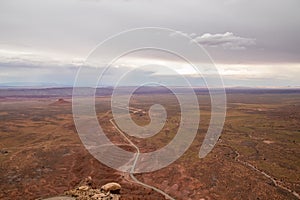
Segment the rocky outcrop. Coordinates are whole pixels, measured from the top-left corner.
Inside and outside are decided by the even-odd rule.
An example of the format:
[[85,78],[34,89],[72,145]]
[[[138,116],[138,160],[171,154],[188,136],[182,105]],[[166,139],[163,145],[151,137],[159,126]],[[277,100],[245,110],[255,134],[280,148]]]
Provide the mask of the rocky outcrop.
[[92,181],[91,177],[89,177],[83,181],[79,186],[72,190],[66,191],[64,195],[72,197],[77,200],[119,200],[121,196],[120,197],[121,185],[119,184],[114,182],[108,183],[104,185],[99,189],[100,188],[92,188]]

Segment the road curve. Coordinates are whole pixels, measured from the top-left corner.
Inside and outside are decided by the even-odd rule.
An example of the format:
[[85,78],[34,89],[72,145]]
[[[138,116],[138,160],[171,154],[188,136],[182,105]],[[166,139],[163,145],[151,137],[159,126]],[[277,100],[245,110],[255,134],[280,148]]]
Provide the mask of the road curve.
[[133,180],[135,182],[138,184],[143,186],[143,187],[152,189],[157,192],[161,194],[167,199],[171,200],[175,200],[175,199],[163,191],[155,187],[144,183],[138,180],[134,175],[134,170],[136,166],[136,164],[140,154],[140,151],[138,147],[125,135],[113,121],[113,118],[109,120],[110,122],[118,131],[125,139],[127,141],[136,149],[136,154],[134,160],[134,162],[130,170],[130,176]]

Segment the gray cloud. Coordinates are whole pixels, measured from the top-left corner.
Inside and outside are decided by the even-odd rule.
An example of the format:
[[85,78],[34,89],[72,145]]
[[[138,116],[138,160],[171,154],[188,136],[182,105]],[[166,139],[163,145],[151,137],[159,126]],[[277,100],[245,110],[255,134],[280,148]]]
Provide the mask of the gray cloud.
[[234,35],[232,32],[225,32],[227,33],[219,34],[214,34],[206,33],[200,36],[194,38],[194,42],[195,41],[205,46],[216,47],[221,47],[225,49],[229,49],[236,50],[244,49],[248,46],[251,46],[256,44],[255,39],[242,37]]
[[251,38],[247,38],[239,36],[236,35],[231,32],[219,33],[216,34],[206,33],[200,36],[195,33],[187,33],[180,31],[174,31],[176,32],[170,34],[171,37],[175,37],[181,35],[187,37],[192,38],[192,41],[196,42],[204,46],[209,47],[213,47],[225,49],[236,50],[241,50],[245,49],[249,46],[253,46],[256,45],[256,39]]

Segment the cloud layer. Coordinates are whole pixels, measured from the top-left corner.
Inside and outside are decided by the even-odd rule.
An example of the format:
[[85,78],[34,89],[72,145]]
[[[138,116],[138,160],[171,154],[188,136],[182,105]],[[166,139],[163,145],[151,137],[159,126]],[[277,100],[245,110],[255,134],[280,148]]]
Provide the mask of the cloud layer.
[[[24,1],[10,0],[2,0],[0,4],[0,82],[27,81],[31,80],[38,81],[46,81],[72,84],[76,71],[84,59],[95,46],[109,37],[122,31],[139,27],[164,27],[173,29],[189,37],[203,46],[217,65],[222,66],[232,66],[224,71],[224,76],[231,80],[229,84],[242,84],[237,79],[237,73],[240,81],[242,77],[254,86],[255,81],[263,77],[253,76],[251,80],[248,76],[240,74],[244,66],[248,66],[251,73],[259,75],[263,74],[269,78],[265,81],[256,81],[264,85],[271,85],[277,82],[284,86],[289,85],[300,85],[299,80],[296,75],[300,76],[299,66],[300,62],[300,25],[299,0],[274,1],[270,0],[257,0],[249,1],[241,0],[205,1],[191,0],[186,1],[178,0],[151,1],[147,0],[116,0],[86,1],[76,0],[68,1],[54,0],[50,1],[28,0]],[[121,48],[121,45],[128,45],[136,40],[132,39],[111,48]],[[113,72],[117,74],[122,72],[121,67],[130,67],[127,63]],[[199,61],[199,54],[191,52],[195,61]],[[159,60],[164,58],[156,55],[146,58]],[[183,68],[178,70],[186,73],[190,71]],[[165,41],[152,41],[160,44]],[[141,59],[145,59],[144,55],[139,55]],[[152,38],[146,38],[151,42]],[[176,45],[175,42],[168,45]],[[282,70],[284,66],[286,70]]]

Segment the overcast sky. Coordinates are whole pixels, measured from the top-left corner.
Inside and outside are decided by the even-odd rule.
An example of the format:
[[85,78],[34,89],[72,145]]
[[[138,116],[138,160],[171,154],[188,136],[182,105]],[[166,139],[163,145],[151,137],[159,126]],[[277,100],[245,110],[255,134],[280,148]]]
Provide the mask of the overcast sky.
[[[49,1],[31,0],[18,1],[14,0],[0,0],[0,83],[21,82],[34,83],[39,82],[67,85],[73,85],[74,79],[78,69],[82,65],[94,71],[93,66],[88,66],[84,61],[92,50],[101,42],[115,34],[129,29],[145,27],[162,27],[178,31],[169,37],[176,38],[176,34],[186,37],[204,47],[215,64],[224,80],[225,86],[264,86],[273,87],[300,86],[300,21],[300,0],[287,0],[283,1],[271,0],[208,0],[204,1],[194,0],[89,0],[53,0]],[[110,84],[127,70],[141,65],[162,64],[167,65],[179,73],[185,75],[197,84],[196,78],[188,65],[169,56],[156,52],[150,53],[139,53],[125,57],[117,62],[108,74],[113,77],[107,76],[103,84]],[[159,76],[163,79],[170,78],[170,74],[165,74],[165,70],[154,68],[135,70],[136,74],[132,79],[154,75]],[[126,41],[121,41],[111,48],[117,49],[134,42],[134,37]],[[194,61],[199,65],[203,64],[201,59],[197,59],[197,53],[190,52]],[[149,42],[155,43],[164,41],[150,37]],[[176,40],[169,46],[176,45]],[[171,83],[176,85],[175,78]]]

